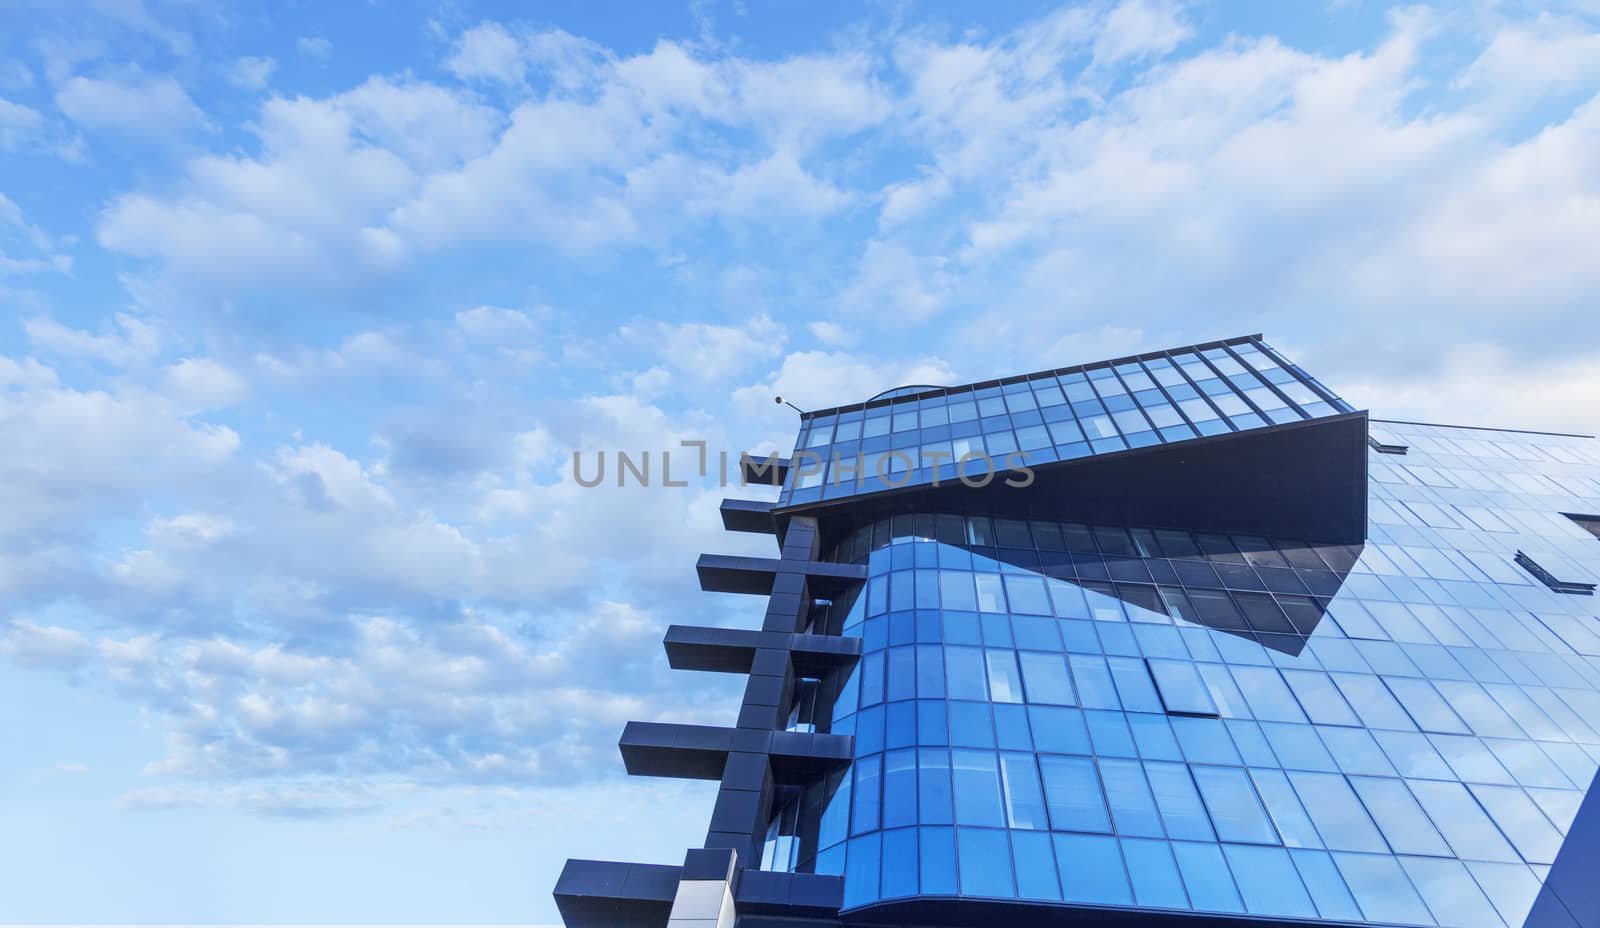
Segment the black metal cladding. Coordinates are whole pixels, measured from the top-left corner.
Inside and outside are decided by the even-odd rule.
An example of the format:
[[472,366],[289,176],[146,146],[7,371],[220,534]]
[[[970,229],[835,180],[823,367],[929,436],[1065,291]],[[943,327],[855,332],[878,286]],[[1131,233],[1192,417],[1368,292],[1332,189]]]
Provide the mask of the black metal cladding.
[[[808,627],[816,599],[849,594],[866,579],[864,567],[818,560],[820,537],[814,517],[793,517],[778,525],[771,516],[771,503],[726,499],[720,509],[729,530],[772,533],[780,538],[779,558],[703,555],[696,566],[703,590],[767,596],[766,610],[760,630],[672,626],[663,641],[671,664],[677,668],[749,674],[745,696],[734,728],[632,721],[618,743],[629,774],[720,780],[704,847],[733,851],[740,867],[753,868],[760,863],[760,843],[778,789],[811,786],[850,765],[853,739],[824,732],[784,730],[798,681],[846,673],[860,655],[860,642]],[[568,925],[664,924],[673,898],[664,890],[669,870],[571,861],[557,888],[558,902]],[[839,877],[751,870],[739,883],[739,909],[754,920],[768,914],[831,916],[839,908],[841,890]]]

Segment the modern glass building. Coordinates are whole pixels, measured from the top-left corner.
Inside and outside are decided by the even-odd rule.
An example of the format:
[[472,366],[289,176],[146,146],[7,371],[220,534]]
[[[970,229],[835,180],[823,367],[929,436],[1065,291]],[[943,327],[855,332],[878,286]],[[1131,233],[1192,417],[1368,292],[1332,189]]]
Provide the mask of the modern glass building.
[[727,528],[775,536],[776,558],[701,557],[703,589],[755,594],[767,603],[758,629],[671,627],[665,645],[673,667],[749,675],[734,727],[630,723],[620,745],[630,773],[720,780],[706,840],[679,867],[570,860],[555,893],[567,925],[726,926],[1168,924],[1366,924],[1484,928],[1600,928],[1600,629],[1593,583],[1600,578],[1600,445],[1593,437],[1368,419],[1260,339],[1250,336],[977,384],[898,389],[863,403],[805,414],[789,460],[743,462],[750,477],[782,483],[778,502],[724,501]]

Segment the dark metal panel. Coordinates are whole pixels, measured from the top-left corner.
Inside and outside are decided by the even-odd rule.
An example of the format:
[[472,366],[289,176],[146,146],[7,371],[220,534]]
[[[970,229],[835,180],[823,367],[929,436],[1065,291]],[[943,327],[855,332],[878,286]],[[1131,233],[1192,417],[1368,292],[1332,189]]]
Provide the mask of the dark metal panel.
[[650,928],[667,924],[681,868],[670,866],[622,863],[588,860],[567,860],[554,891],[555,900],[564,923],[570,928]]
[[721,501],[720,512],[724,528],[728,531],[763,534],[776,534],[776,526],[772,516],[773,502],[756,500],[726,498]]

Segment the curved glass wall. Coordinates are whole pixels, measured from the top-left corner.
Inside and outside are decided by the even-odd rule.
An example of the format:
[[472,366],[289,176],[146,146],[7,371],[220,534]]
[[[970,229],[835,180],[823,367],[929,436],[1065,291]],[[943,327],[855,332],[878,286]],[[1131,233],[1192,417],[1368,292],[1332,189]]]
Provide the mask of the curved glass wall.
[[1390,424],[1383,427],[1408,455],[1372,455],[1369,544],[1321,547],[1280,540],[945,513],[910,513],[863,527],[838,543],[834,558],[869,564],[867,587],[832,619],[863,642],[863,658],[834,699],[831,731],[855,734],[856,763],[825,801],[812,857],[790,865],[845,875],[845,910],[908,896],[950,896],[1442,926],[1521,926],[1600,762],[1600,638],[1594,598],[1555,593],[1512,560],[1522,550],[1561,579],[1600,578],[1600,543],[1567,513],[1600,511],[1595,442],[1554,436]]

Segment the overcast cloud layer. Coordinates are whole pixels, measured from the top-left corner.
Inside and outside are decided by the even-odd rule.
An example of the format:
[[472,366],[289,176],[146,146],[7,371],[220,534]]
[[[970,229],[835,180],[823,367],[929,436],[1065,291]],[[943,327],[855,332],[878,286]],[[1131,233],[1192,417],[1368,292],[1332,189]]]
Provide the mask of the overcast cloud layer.
[[[895,4],[777,22],[743,6],[655,10],[627,24],[460,4],[377,3],[335,11],[130,0],[8,3],[0,60],[0,719],[21,747],[0,754],[0,818],[18,822],[16,848],[0,853],[0,920],[537,920],[553,916],[547,892],[565,855],[671,859],[700,838],[710,793],[669,783],[623,782],[614,741],[628,718],[730,720],[738,682],[669,673],[658,642],[667,623],[752,623],[754,604],[697,592],[691,564],[700,551],[766,552],[761,540],[721,532],[714,479],[681,488],[581,488],[569,477],[573,453],[676,448],[786,448],[795,423],[774,392],[810,408],[857,400],[899,383],[958,382],[1258,331],[1355,403],[1382,417],[1590,432],[1600,428],[1600,24],[1595,7],[1487,3],[1387,9],[1345,2],[1259,21],[1157,0],[1014,11],[982,22],[965,10]],[[72,897],[71,880],[115,870],[106,900]],[[407,886],[424,866],[445,879]]]

